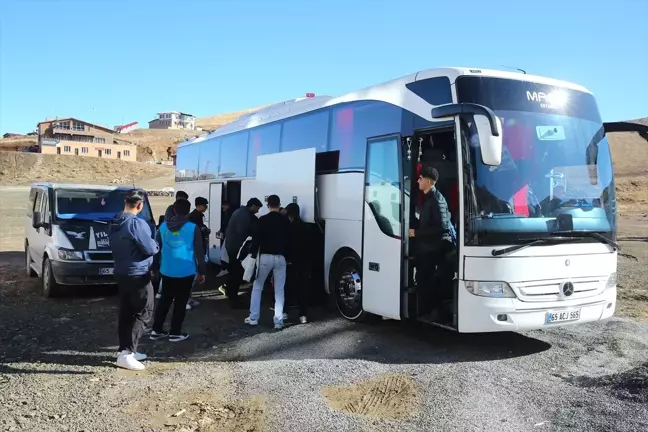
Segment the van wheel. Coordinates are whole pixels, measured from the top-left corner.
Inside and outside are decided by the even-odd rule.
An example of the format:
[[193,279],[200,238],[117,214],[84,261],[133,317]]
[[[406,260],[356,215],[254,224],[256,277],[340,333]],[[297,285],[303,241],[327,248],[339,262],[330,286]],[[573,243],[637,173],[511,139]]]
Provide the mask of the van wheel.
[[362,305],[362,292],[361,261],[355,256],[348,255],[342,257],[335,262],[334,267],[331,272],[330,286],[333,297],[338,310],[343,317],[352,321],[364,321],[371,315],[363,310]]
[[45,258],[43,262],[42,271],[42,295],[45,297],[54,297],[60,293],[60,285],[56,282],[51,265],[49,258]]
[[37,273],[32,269],[31,265],[33,261],[32,260],[29,252],[29,248],[28,244],[26,244],[25,249],[25,262],[26,268],[25,267],[26,275],[26,276],[32,278],[37,277]]

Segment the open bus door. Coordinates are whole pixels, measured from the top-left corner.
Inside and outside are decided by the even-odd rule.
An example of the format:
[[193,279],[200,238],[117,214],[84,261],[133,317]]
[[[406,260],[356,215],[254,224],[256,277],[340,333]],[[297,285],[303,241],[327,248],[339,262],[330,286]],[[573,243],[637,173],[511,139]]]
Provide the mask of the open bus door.
[[[256,197],[264,203],[268,196],[274,194],[279,196],[283,207],[292,202],[297,203],[300,207],[302,221],[314,224],[316,215],[315,210],[315,170],[316,148],[307,149],[257,156],[256,178],[242,181],[241,190],[241,200],[242,206],[249,198]],[[263,207],[259,212],[259,217],[267,213],[267,207]]]
[[209,208],[207,212],[207,216],[206,225],[210,228],[211,232],[209,238],[209,252],[208,250],[209,259],[212,263],[219,264],[220,262],[221,250],[220,252],[221,240],[215,235],[221,228],[222,207],[221,209],[223,188],[224,184],[219,182],[209,184]]
[[400,134],[368,140],[367,147],[365,175],[363,224],[362,279],[362,304],[364,311],[392,319],[401,319],[401,277],[403,222],[403,194],[401,167],[401,141]]

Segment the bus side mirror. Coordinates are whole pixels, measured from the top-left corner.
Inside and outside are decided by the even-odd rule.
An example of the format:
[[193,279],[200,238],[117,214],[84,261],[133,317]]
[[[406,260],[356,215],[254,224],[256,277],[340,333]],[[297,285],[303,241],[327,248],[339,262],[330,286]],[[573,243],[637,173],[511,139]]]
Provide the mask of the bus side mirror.
[[490,166],[498,166],[501,164],[502,154],[502,130],[501,123],[498,117],[495,117],[496,126],[499,133],[495,135],[492,133],[489,119],[485,116],[478,114],[474,116],[475,126],[478,132],[480,143],[480,148],[483,164]]
[[433,118],[438,119],[464,114],[471,114],[474,116],[475,126],[479,135],[480,148],[483,164],[491,166],[500,166],[502,157],[502,127],[501,122],[494,112],[487,107],[482,105],[469,103],[443,105],[433,108],[431,113]]

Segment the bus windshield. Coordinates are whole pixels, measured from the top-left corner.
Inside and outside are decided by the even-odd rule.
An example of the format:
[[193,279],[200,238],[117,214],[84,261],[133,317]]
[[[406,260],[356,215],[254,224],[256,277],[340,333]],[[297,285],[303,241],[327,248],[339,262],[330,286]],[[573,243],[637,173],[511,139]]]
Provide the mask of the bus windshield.
[[466,164],[469,169],[472,192],[466,199],[469,239],[474,244],[509,244],[547,236],[557,229],[557,217],[562,214],[571,214],[574,230],[602,233],[613,239],[615,228],[615,197],[613,171],[609,145],[602,128],[602,123],[593,96],[585,92],[522,81],[495,78],[461,77],[457,82],[459,101],[477,103],[487,106],[493,110],[502,122],[502,162],[497,168],[482,164],[479,147],[479,137],[470,117],[462,118],[462,135],[466,143]]
[[[107,221],[111,219],[124,208],[124,200],[127,190],[123,189],[107,190],[73,189],[55,189],[56,217],[59,219],[96,220]],[[138,216],[148,222],[153,223],[152,213],[147,199],[145,200],[143,208]]]

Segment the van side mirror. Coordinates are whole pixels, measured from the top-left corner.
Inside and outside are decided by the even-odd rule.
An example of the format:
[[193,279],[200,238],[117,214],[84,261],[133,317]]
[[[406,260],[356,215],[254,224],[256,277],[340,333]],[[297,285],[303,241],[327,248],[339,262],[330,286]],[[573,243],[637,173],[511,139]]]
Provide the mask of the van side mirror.
[[36,211],[32,213],[32,226],[34,229],[38,229],[42,227],[43,226],[42,221],[42,217],[41,212],[37,211]]
[[471,114],[474,116],[475,126],[479,135],[480,148],[483,164],[491,166],[500,166],[502,157],[502,127],[501,122],[494,112],[487,107],[482,105],[469,103],[443,105],[433,108],[431,113],[433,118],[441,118],[455,116],[461,114]]

